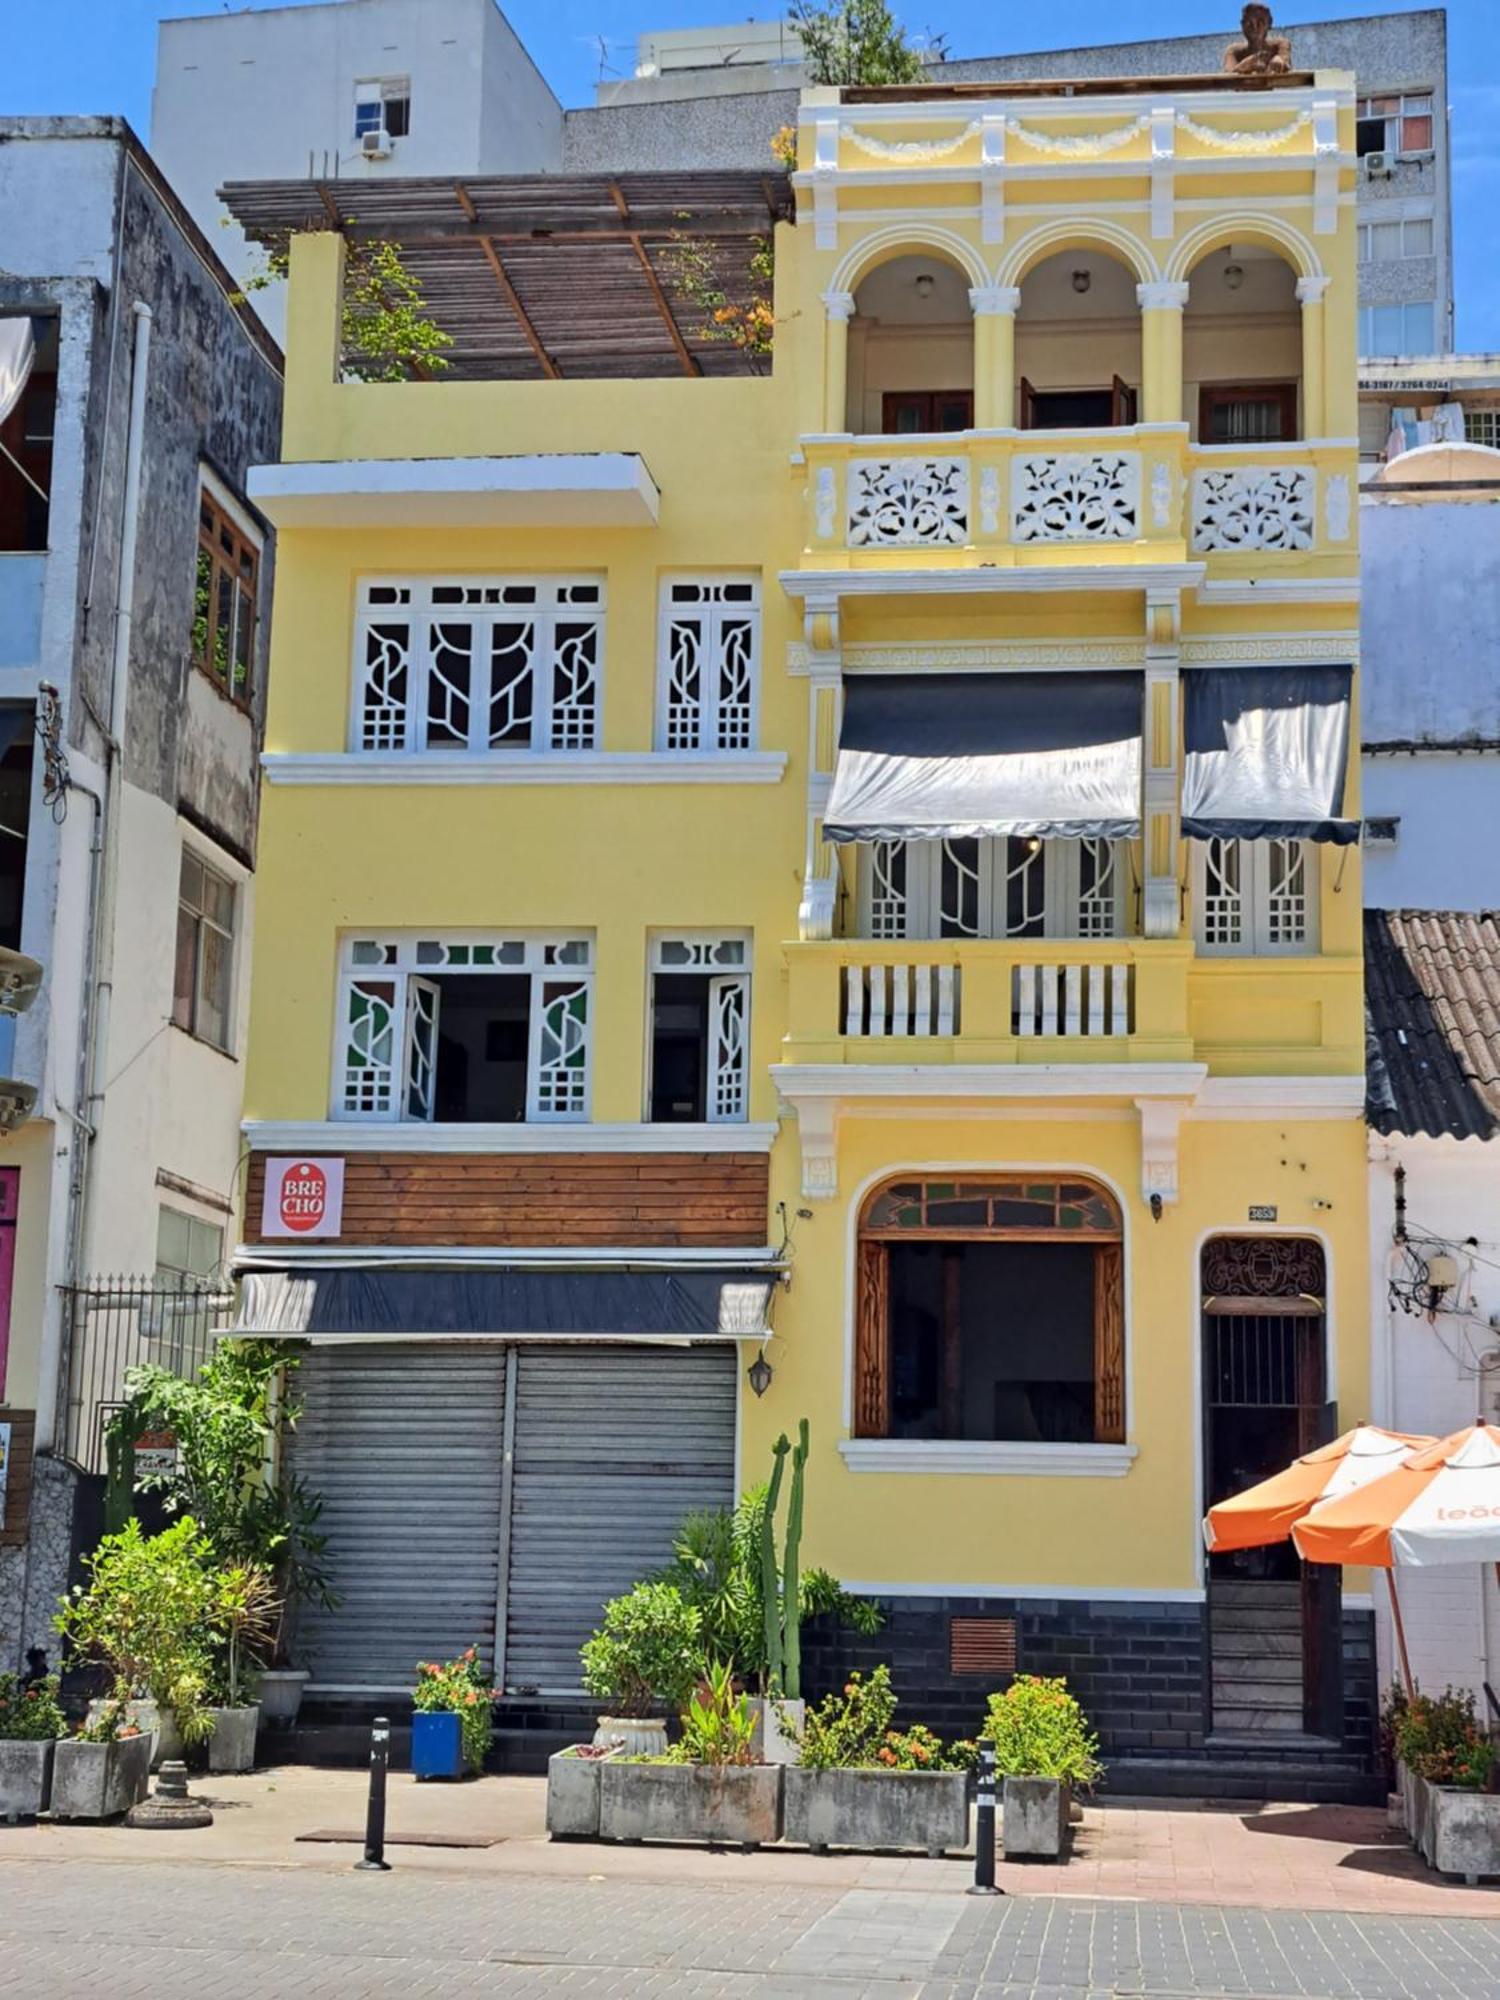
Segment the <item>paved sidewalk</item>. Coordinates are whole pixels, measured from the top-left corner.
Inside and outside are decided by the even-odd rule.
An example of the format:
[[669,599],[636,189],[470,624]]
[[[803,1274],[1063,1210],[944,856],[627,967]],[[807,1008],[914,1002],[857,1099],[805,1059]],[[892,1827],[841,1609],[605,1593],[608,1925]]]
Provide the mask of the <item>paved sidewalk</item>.
[[1500,2000],[1500,1922],[1456,1919],[1319,1916],[1030,1896],[983,1902],[952,1893],[715,1885],[405,1870],[384,1876],[305,1868],[14,1859],[0,1863],[0,1993],[205,1999],[412,2000],[427,1994],[683,2000],[1135,2000],[1214,1995],[1279,2000]]
[[[1088,1807],[1067,1864],[1000,1864],[999,1882],[1019,1894],[1380,1915],[1500,1917],[1500,1886],[1471,1890],[1433,1875],[1378,1811],[1327,1806],[1173,1807],[1116,1801]],[[744,1887],[772,1897],[793,1889],[838,1893],[856,1888],[958,1895],[972,1878],[972,1862],[911,1856],[813,1855],[791,1848],[744,1855],[696,1848],[547,1842],[544,1825],[544,1780],[496,1777],[461,1786],[418,1785],[404,1773],[390,1779],[390,1831],[435,1831],[478,1835],[500,1844],[468,1850],[394,1848],[391,1855],[400,1874],[463,1874],[498,1882],[517,1875],[546,1880]],[[291,1767],[240,1778],[198,1779],[193,1786],[217,1805],[216,1824],[201,1832],[163,1834],[78,1826],[0,1828],[0,1860],[200,1862],[346,1872],[358,1849],[298,1843],[297,1834],[325,1827],[356,1834],[364,1823],[365,1773]]]

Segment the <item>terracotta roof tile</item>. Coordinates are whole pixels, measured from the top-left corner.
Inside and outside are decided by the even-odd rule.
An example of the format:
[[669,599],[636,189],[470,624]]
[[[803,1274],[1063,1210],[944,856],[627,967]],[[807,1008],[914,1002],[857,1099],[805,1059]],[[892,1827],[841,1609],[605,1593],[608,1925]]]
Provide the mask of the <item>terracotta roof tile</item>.
[[1500,913],[1370,909],[1364,916],[1367,1026],[1367,1111],[1371,1124],[1381,1132],[1486,1138],[1500,1136]]

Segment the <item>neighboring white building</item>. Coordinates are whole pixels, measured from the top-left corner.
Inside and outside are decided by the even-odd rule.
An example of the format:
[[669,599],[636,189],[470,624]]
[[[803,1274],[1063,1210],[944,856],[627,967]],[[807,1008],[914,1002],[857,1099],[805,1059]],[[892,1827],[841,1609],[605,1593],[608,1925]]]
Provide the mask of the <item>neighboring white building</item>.
[[[1443,1435],[1483,1417],[1500,1420],[1500,922],[1491,916],[1441,910],[1373,909],[1366,913],[1365,964],[1370,1031],[1368,1083],[1371,1163],[1372,1420],[1406,1431]],[[1492,1566],[1468,1563],[1428,1570],[1402,1570],[1397,1579],[1414,1676],[1431,1693],[1452,1685],[1471,1690],[1485,1714],[1484,1682],[1500,1688],[1500,1596]],[[1375,1579],[1381,1685],[1388,1688],[1396,1672],[1385,1582]],[[1439,1253],[1456,1260],[1458,1284],[1434,1302],[1427,1283],[1428,1260]],[[1461,882],[1463,872],[1455,857],[1451,879]]]
[[[216,190],[229,180],[540,172],[560,166],[563,110],[494,0],[328,0],[323,4],[215,13],[161,21],[152,115],[151,154],[232,271],[242,279],[263,267],[237,226],[228,223]],[[254,294],[255,307],[279,338],[284,316],[280,285]]]
[[0,944],[40,960],[45,974],[36,1006],[0,1027],[0,1100],[36,1093],[29,1120],[0,1136],[0,1422],[11,1450],[0,1517],[0,1672],[19,1664],[24,1644],[54,1645],[50,1615],[66,1579],[77,1469],[101,1470],[100,1417],[129,1361],[182,1358],[186,1316],[143,1300],[109,1311],[95,1294],[102,1275],[212,1279],[221,1271],[238,1193],[240,1085],[271,554],[268,528],[242,497],[246,470],[279,450],[282,357],[127,125],[114,118],[0,119],[0,836]]

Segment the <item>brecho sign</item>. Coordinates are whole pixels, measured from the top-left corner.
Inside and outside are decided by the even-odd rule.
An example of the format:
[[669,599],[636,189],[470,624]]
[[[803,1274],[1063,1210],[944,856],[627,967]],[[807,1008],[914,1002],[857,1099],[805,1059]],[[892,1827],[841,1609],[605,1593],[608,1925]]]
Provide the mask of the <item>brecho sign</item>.
[[341,1233],[344,1168],[343,1158],[267,1158],[261,1224],[262,1237],[307,1238],[337,1236]]

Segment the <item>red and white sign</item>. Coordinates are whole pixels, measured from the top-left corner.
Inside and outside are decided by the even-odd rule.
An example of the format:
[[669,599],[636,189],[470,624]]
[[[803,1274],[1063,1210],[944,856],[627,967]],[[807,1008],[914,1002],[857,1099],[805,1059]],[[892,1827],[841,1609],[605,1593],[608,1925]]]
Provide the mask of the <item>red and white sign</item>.
[[342,1158],[267,1158],[261,1226],[262,1237],[307,1238],[338,1236],[341,1232],[345,1162]]

